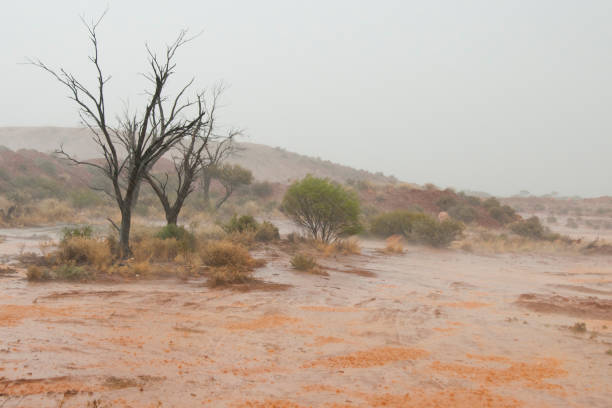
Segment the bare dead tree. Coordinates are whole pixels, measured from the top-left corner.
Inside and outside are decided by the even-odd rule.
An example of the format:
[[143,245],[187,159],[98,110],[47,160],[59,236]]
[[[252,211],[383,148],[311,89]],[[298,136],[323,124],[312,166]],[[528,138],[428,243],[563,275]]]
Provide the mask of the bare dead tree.
[[113,224],[119,233],[120,255],[123,259],[130,254],[129,240],[131,225],[132,210],[137,201],[140,186],[145,176],[157,161],[175,145],[201,125],[205,112],[202,93],[196,93],[195,99],[189,99],[185,95],[193,83],[193,79],[183,86],[177,94],[172,97],[166,95],[166,87],[176,68],[174,61],[177,50],[190,41],[186,31],[182,30],[174,42],[167,46],[161,58],[146,45],[150,72],[144,75],[152,85],[146,92],[146,105],[142,112],[130,113],[126,111],[114,126],[108,122],[105,98],[105,86],[111,77],[104,75],[100,64],[98,40],[96,31],[104,15],[99,20],[88,23],[84,21],[94,53],[89,58],[96,71],[96,89],[88,89],[82,81],[62,68],[58,70],[51,68],[39,60],[29,62],[47,72],[68,89],[70,98],[78,105],[81,122],[91,130],[92,139],[97,145],[103,157],[103,162],[98,163],[79,160],[60,148],[56,153],[75,164],[91,166],[101,171],[109,179],[111,187],[107,193],[116,201],[121,213],[120,225]]

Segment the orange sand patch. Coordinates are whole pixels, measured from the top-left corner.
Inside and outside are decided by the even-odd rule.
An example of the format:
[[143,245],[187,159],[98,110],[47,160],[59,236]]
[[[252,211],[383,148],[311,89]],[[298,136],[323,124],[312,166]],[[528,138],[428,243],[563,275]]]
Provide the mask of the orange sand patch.
[[264,401],[247,401],[239,403],[232,406],[238,408],[306,408],[303,406],[287,400],[266,400]]
[[3,389],[2,393],[11,396],[24,396],[37,394],[56,393],[62,394],[70,391],[87,392],[95,392],[104,390],[104,386],[96,385],[86,384],[77,380],[73,380],[68,377],[59,377],[59,378],[24,380],[8,381],[0,381],[0,389]]
[[245,322],[230,324],[225,327],[232,330],[257,330],[271,328],[285,325],[290,324],[295,324],[301,321],[300,319],[283,315],[268,315],[260,318]]
[[[552,358],[539,359],[535,362],[514,362],[504,357],[494,356],[474,356],[468,355],[468,357],[485,362],[491,362],[496,363],[496,367],[484,367],[465,364],[433,362],[430,368],[435,371],[449,373],[453,375],[477,381],[489,386],[495,386],[515,382],[523,382],[528,387],[538,389],[558,390],[563,388],[559,385],[547,383],[543,380],[561,377],[567,375],[567,371],[560,368],[561,364],[559,360]],[[505,365],[505,367],[500,367],[500,365]]]
[[453,303],[444,303],[441,305],[456,308],[470,309],[474,309],[491,306],[490,304],[479,302],[457,302]]
[[324,312],[354,312],[366,310],[362,308],[348,307],[341,307],[319,306],[301,306],[300,308],[303,310],[307,311]]
[[344,390],[336,387],[320,384],[314,384],[312,385],[308,385],[302,386],[302,388],[305,392],[310,393],[315,393],[326,392],[339,394],[344,393]]
[[317,367],[340,368],[364,368],[385,365],[392,362],[418,359],[426,356],[429,354],[426,350],[406,348],[380,347],[364,351],[360,351],[346,355],[316,360],[312,362],[304,364],[303,368]]
[[63,317],[72,315],[71,310],[67,308],[51,308],[43,306],[33,305],[0,305],[0,326],[16,326],[22,319],[57,317]]
[[458,389],[446,390],[435,393],[427,393],[421,390],[416,390],[404,395],[395,395],[387,394],[379,396],[375,396],[367,398],[369,407],[410,408],[489,408],[517,408],[525,406],[522,402],[513,398],[493,394],[489,390],[481,388],[482,389]]
[[227,374],[231,373],[235,376],[239,376],[246,377],[254,375],[265,374],[281,371],[280,367],[274,365],[269,366],[249,367],[234,367],[222,370],[223,374]]
[[333,343],[342,343],[346,342],[343,339],[335,337],[328,337],[320,336],[316,338],[314,343],[310,344],[310,346],[315,346],[317,347]]

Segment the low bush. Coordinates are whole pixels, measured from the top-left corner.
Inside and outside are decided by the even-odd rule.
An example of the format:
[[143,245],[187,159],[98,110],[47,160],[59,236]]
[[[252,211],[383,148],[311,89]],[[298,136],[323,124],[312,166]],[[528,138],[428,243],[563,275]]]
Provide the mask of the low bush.
[[208,276],[208,284],[214,287],[235,284],[246,283],[252,280],[252,272],[248,270],[230,267],[219,267],[221,268],[216,268],[211,271]]
[[470,223],[476,219],[478,215],[476,210],[472,207],[468,205],[464,204],[458,204],[453,206],[448,209],[448,213],[451,217],[455,219],[466,223]]
[[259,242],[268,242],[280,239],[279,229],[271,222],[265,221],[259,225],[255,234],[254,239]]
[[250,269],[262,265],[253,258],[251,256],[247,249],[241,245],[226,241],[211,241],[204,246],[202,257],[205,264],[212,267],[224,267],[228,266],[235,267],[241,267],[246,269]]
[[27,268],[26,276],[28,281],[47,281],[53,279],[48,269],[44,269],[40,266],[36,265],[32,265]]
[[441,222],[430,217],[417,220],[414,225],[412,234],[408,238],[416,242],[426,244],[435,247],[443,247],[447,246],[452,242],[460,237],[464,229],[464,225],[460,222],[453,220],[445,220]]
[[404,252],[403,243],[403,235],[392,235],[386,239],[386,244],[382,251],[387,254],[399,254]]
[[64,264],[66,265],[61,265],[53,269],[52,274],[55,275],[54,280],[80,281],[86,281],[91,280],[95,275],[86,269],[86,268],[72,264]]
[[305,254],[299,253],[294,255],[290,261],[292,267],[296,270],[313,274],[318,275],[328,276],[327,272],[323,271],[314,258]]
[[111,264],[113,260],[110,246],[103,240],[77,236],[66,239],[61,242],[56,253],[58,262],[69,264],[78,265],[86,264],[99,268],[103,268]]
[[239,217],[235,214],[226,225],[222,226],[227,233],[233,233],[238,232],[240,233],[248,231],[256,231],[259,225],[253,216],[247,215],[243,215]]
[[157,237],[148,237],[132,243],[132,251],[134,259],[139,262],[147,261],[168,262],[174,261],[179,255],[189,251],[186,247],[184,243],[179,241],[175,238],[162,239]]
[[566,222],[566,226],[573,229],[577,229],[579,226],[575,219],[573,218],[568,218]]
[[451,208],[457,205],[458,203],[457,199],[454,197],[449,195],[445,195],[436,201],[436,206],[439,208],[443,211],[447,211]]
[[525,220],[517,221],[510,225],[510,230],[516,234],[525,237],[537,240],[543,240],[548,238],[549,234],[548,230],[542,225],[538,217],[534,216]]
[[161,239],[161,240],[174,239],[180,244],[183,250],[195,250],[195,238],[194,234],[185,229],[184,227],[173,224],[168,224],[159,230],[155,235],[155,237]]
[[251,184],[250,189],[252,193],[256,196],[260,198],[266,198],[272,195],[274,191],[274,189],[271,183],[267,182],[263,181],[265,182],[256,182]]
[[81,238],[91,238],[93,235],[93,228],[87,224],[83,226],[71,227],[64,227],[62,230],[62,236],[61,241],[65,241],[69,239],[78,237]]
[[436,219],[426,214],[407,211],[395,211],[382,214],[374,218],[371,223],[371,232],[375,235],[386,237],[393,235],[403,235],[407,240],[418,243],[422,243],[437,247],[442,247],[448,245],[460,236],[464,228],[462,223],[455,220],[447,220],[440,222]]

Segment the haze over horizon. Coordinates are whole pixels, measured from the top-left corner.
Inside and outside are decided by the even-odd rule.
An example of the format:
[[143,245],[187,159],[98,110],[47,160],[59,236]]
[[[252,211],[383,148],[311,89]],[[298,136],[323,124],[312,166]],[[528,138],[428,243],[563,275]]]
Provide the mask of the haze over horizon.
[[245,128],[251,142],[270,145],[364,169],[392,174],[404,181],[488,192],[508,196],[525,189],[537,195],[558,191],[561,195],[611,196],[612,109],[612,56],[608,50],[612,39],[612,3],[604,1],[504,1],[426,2],[384,1],[287,2],[155,1],[109,2],[69,0],[53,4],[28,0],[6,4],[0,18],[6,53],[0,64],[0,126],[78,126],[78,112],[63,88],[46,74],[22,63],[29,57],[39,58],[54,67],[64,67],[87,81],[95,78],[87,57],[91,48],[79,15],[96,19],[108,5],[109,10],[100,27],[101,61],[106,73],[113,76],[108,86],[110,103],[118,114],[126,103],[136,108],[146,83],[138,74],[146,70],[145,41],[157,50],[173,40],[183,27],[202,34],[179,53],[176,80],[178,84],[194,76],[198,86],[209,87],[221,79],[229,86],[224,99],[223,124]]

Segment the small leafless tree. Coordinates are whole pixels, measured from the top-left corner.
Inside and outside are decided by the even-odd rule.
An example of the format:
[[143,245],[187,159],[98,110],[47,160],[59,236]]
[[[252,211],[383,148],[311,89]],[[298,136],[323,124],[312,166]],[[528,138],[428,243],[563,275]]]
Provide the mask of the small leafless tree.
[[230,130],[227,135],[218,134],[216,120],[216,113],[219,98],[223,92],[223,85],[218,85],[212,92],[210,101],[205,100],[206,120],[197,128],[176,145],[172,150],[172,159],[174,171],[157,173],[149,172],[146,177],[148,182],[159,199],[165,212],[166,219],[168,224],[177,224],[179,214],[186,200],[195,189],[197,178],[201,176],[205,179],[204,183],[210,186],[210,176],[214,173],[211,169],[216,168],[218,163],[230,155],[234,149],[233,139],[242,132],[238,130]]
[[146,91],[146,104],[142,112],[132,113],[126,111],[115,125],[109,124],[105,100],[105,86],[111,77],[104,75],[100,64],[98,40],[96,31],[104,15],[99,20],[88,23],[84,21],[94,53],[89,58],[96,70],[96,89],[89,89],[74,75],[61,68],[57,71],[38,60],[30,62],[47,72],[68,89],[70,98],[78,105],[81,122],[91,130],[92,137],[103,157],[102,162],[82,161],[64,151],[63,146],[57,153],[75,164],[91,166],[101,171],[109,181],[110,189],[106,191],[116,201],[121,213],[120,225],[113,224],[119,233],[120,256],[124,258],[129,256],[130,252],[129,242],[132,210],[137,201],[139,189],[146,174],[161,157],[186,136],[190,134],[201,125],[205,112],[202,93],[197,93],[194,99],[189,99],[185,95],[193,83],[193,79],[185,85],[172,98],[165,94],[168,82],[174,73],[176,65],[174,61],[178,49],[190,41],[185,30],[181,31],[175,41],[167,46],[161,58],[147,46],[149,73],[143,75],[151,82],[151,88]]
[[235,139],[243,134],[241,130],[230,130],[226,136],[222,137],[218,137],[206,147],[204,152],[205,156],[205,165],[203,165],[201,173],[201,184],[204,201],[206,208],[210,208],[210,189],[212,181],[219,174],[219,170],[227,158],[234,154],[238,149],[235,143]]
[[220,208],[237,188],[251,184],[253,179],[252,173],[251,171],[236,164],[225,164],[220,167],[216,167],[213,176],[216,179],[222,184],[225,190],[225,194],[219,199],[215,205],[216,210]]

